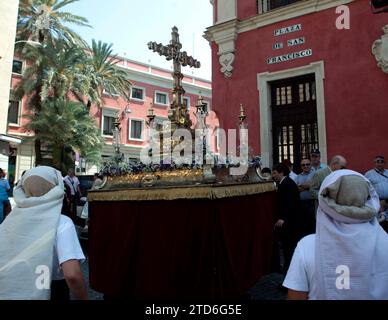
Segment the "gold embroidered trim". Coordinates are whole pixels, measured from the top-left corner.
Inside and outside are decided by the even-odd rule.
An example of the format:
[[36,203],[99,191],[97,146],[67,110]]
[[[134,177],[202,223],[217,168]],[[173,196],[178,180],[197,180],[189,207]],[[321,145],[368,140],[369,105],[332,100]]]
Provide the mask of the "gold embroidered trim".
[[264,183],[243,184],[227,185],[220,185],[190,186],[174,187],[152,188],[146,189],[106,190],[90,191],[88,194],[88,201],[138,201],[161,200],[194,199],[217,199],[229,197],[243,196],[275,191],[276,189],[274,183],[270,182]]

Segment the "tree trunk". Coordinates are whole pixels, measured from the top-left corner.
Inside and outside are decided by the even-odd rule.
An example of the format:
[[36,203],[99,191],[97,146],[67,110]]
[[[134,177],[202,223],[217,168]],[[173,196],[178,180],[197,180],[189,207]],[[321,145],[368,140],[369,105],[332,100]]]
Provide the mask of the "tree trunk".
[[41,147],[41,143],[40,139],[37,139],[36,137],[34,146],[35,152],[35,166],[41,165],[42,163]]
[[52,154],[53,166],[58,170],[62,172],[64,171],[64,146],[59,144],[57,144],[52,146]]
[[[41,141],[38,137],[37,139],[36,136],[38,132],[36,130],[35,133],[35,165],[41,165],[42,163],[41,145]],[[37,95],[38,97],[35,106],[35,113],[39,113],[40,112],[42,108],[42,104],[40,96],[41,88],[42,88],[41,85],[37,88]]]
[[45,35],[43,30],[41,30],[39,31],[38,42],[42,44],[43,44],[45,39]]
[[[37,138],[35,138],[35,165],[37,166],[42,164],[41,144],[41,140]],[[40,112],[42,107],[41,93],[42,91],[42,80],[40,80],[38,84],[36,96],[37,100],[34,107],[35,108],[35,112]],[[43,31],[39,31],[39,37],[38,41],[43,45],[45,39]],[[41,67],[38,70],[38,77],[42,77],[43,71]]]

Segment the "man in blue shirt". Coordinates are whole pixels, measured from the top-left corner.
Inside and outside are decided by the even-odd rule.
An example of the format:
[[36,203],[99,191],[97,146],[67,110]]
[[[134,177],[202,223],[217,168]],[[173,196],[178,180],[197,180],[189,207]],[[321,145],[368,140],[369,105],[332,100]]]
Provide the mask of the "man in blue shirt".
[[0,167],[0,223],[2,223],[4,219],[5,215],[4,214],[4,208],[6,208],[10,205],[9,202],[8,193],[10,190],[10,186],[8,182],[9,181],[5,179],[5,175],[3,170]]
[[377,193],[380,199],[383,204],[380,215],[379,219],[380,223],[388,220],[388,206],[387,208],[388,200],[388,171],[385,167],[385,160],[384,156],[380,155],[375,157],[374,162],[375,164],[375,168],[370,170],[365,173],[365,177],[371,182]]
[[377,156],[374,161],[375,165],[375,168],[370,170],[366,172],[365,176],[372,184],[379,196],[380,200],[388,200],[388,171],[385,167],[385,161],[384,156]]
[[310,190],[310,186],[311,180],[315,172],[311,168],[311,163],[310,159],[306,158],[301,161],[302,173],[298,175],[295,182],[297,183],[300,194],[300,197],[303,211],[304,219],[303,227],[304,229],[304,235],[315,233],[315,202],[311,194]]
[[313,171],[317,171],[321,169],[323,169],[327,167],[327,165],[321,162],[321,155],[320,150],[316,149],[312,149],[310,153],[311,161],[311,170]]

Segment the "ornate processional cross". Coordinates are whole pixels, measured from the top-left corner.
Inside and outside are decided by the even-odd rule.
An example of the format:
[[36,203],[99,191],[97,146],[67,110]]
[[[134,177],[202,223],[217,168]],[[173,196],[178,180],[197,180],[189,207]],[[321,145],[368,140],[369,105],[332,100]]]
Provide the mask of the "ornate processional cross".
[[173,100],[170,106],[169,114],[169,118],[171,122],[179,126],[187,127],[187,128],[191,126],[191,122],[187,110],[187,105],[181,100],[185,92],[182,86],[183,75],[181,72],[181,66],[188,66],[196,68],[200,68],[200,62],[196,60],[191,56],[188,56],[186,51],[181,51],[182,45],[179,40],[178,28],[174,26],[172,29],[172,39],[169,45],[164,46],[160,43],[152,42],[148,42],[148,48],[162,56],[165,56],[168,61],[173,60],[173,71],[174,87],[172,91],[173,95]]

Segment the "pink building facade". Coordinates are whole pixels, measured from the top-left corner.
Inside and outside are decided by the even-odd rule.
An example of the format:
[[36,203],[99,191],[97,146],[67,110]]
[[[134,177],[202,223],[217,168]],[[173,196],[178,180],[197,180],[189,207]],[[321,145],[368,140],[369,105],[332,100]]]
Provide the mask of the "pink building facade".
[[[161,124],[166,119],[172,96],[171,91],[173,84],[171,71],[120,57],[117,66],[126,71],[133,86],[131,90],[131,99],[127,102],[123,97],[104,94],[104,101],[101,108],[92,105],[90,113],[96,120],[96,124],[101,130],[104,141],[102,153],[103,159],[114,155],[114,148],[112,144],[114,123],[117,116],[121,117],[121,145],[120,149],[126,159],[131,158],[138,158],[141,150],[147,144],[147,112],[152,102],[156,122]],[[34,164],[34,152],[32,140],[32,133],[24,131],[23,126],[27,120],[21,116],[26,113],[26,100],[16,101],[11,94],[8,117],[8,134],[21,139],[21,143],[11,145],[8,171],[13,173],[17,180],[23,171],[31,168]],[[195,124],[195,108],[199,95],[202,95],[210,115],[208,124],[214,131],[218,124],[217,120],[212,111],[212,90],[210,81],[191,76],[185,75],[183,81],[183,87],[186,92],[184,96],[189,107],[190,118]],[[25,62],[15,58],[12,79],[12,88],[20,81],[22,72],[25,68]],[[90,174],[99,169],[86,163],[82,158],[76,157],[76,168],[79,174]],[[214,150],[215,141],[211,142]]]
[[388,94],[388,51],[382,49],[388,47],[388,13],[373,14],[368,0],[324,0],[320,1],[300,0],[212,0],[214,11],[214,25],[207,29],[206,38],[211,42],[213,63],[212,80],[214,109],[219,115],[221,126],[225,129],[236,127],[234,116],[238,111],[240,103],[245,105],[249,132],[249,143],[257,154],[261,155],[265,165],[270,166],[287,158],[297,165],[303,157],[308,157],[311,149],[319,148],[324,162],[328,162],[333,155],[340,154],[347,158],[350,168],[363,172],[373,166],[373,158],[380,153],[388,156],[388,143],[385,138]]

